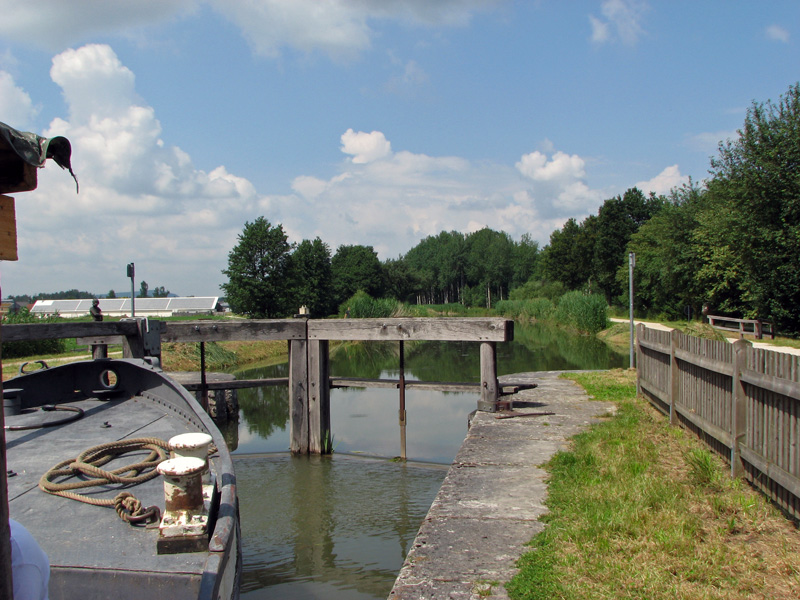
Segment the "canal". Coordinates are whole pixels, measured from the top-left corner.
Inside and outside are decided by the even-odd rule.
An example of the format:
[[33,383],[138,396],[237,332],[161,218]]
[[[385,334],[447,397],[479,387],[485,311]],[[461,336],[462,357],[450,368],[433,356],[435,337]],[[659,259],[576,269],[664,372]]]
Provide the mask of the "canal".
[[[240,501],[244,559],[242,598],[335,599],[385,599],[420,526],[466,433],[468,415],[477,406],[478,394],[408,390],[406,398],[407,422],[407,463],[395,459],[400,453],[397,389],[335,389],[331,394],[332,456],[293,457],[289,453],[289,418],[287,392],[282,386],[239,390],[240,419],[237,427],[227,433],[234,455]],[[592,337],[570,335],[558,329],[537,324],[523,326],[516,324],[514,342],[497,345],[498,375],[535,371],[598,369],[627,367],[628,353],[618,353]],[[479,382],[479,345],[475,343],[430,342],[405,345],[406,380]],[[337,377],[398,378],[398,343],[355,343],[331,348],[331,375]],[[287,364],[250,368],[236,373],[239,378],[286,377]]]

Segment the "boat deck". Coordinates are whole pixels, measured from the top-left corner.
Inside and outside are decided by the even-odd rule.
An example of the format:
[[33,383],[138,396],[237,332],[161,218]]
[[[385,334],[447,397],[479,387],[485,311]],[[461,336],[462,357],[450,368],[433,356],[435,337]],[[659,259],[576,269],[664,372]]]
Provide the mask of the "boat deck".
[[[197,426],[146,397],[137,396],[129,399],[109,399],[93,398],[64,403],[85,410],[83,418],[65,425],[21,431],[6,430],[8,481],[10,515],[30,531],[48,555],[55,579],[60,568],[92,578],[104,571],[115,580],[126,580],[126,573],[137,572],[152,580],[164,579],[160,588],[164,593],[176,583],[174,574],[185,574],[181,586],[191,581],[198,585],[208,557],[205,552],[157,555],[158,528],[135,527],[121,520],[113,508],[96,506],[45,493],[37,487],[41,476],[59,462],[75,457],[90,448],[108,442],[134,438],[154,437],[166,440],[177,434],[198,430]],[[144,506],[157,505],[164,511],[163,483],[160,476],[149,481],[126,489],[137,497]],[[7,426],[24,425],[34,420],[61,419],[70,414],[60,411],[44,413],[39,409],[4,418]],[[123,488],[114,484],[77,492],[112,500]],[[148,451],[128,454],[104,466],[107,470],[137,462],[147,456]],[[129,593],[123,587],[112,592],[116,599],[124,598]]]

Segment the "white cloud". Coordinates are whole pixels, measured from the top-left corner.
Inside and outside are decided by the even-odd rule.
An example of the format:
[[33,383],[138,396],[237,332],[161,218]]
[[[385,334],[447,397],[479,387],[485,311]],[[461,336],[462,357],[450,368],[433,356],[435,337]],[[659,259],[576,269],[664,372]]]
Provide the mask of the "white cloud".
[[[207,173],[194,167],[188,153],[161,140],[162,129],[153,109],[136,96],[133,73],[123,65],[109,46],[91,45],[61,53],[54,58],[50,76],[61,87],[69,112],[69,119],[53,119],[44,135],[66,135],[73,145],[72,163],[82,185],[77,196],[72,180],[51,163],[39,173],[39,188],[17,203],[20,259],[29,291],[51,291],[59,286],[106,291],[98,284],[123,278],[110,275],[132,260],[141,264],[140,276],[154,285],[164,284],[179,293],[217,293],[227,254],[245,220],[258,213],[259,200],[251,183],[219,166]],[[4,265],[4,278],[10,270],[12,281],[17,264]]]
[[197,4],[197,0],[109,0],[38,0],[34,2],[21,2],[17,0],[0,0],[0,37],[57,51],[86,39],[93,34],[126,31],[141,25],[157,23],[192,9]]
[[656,176],[648,181],[644,181],[638,182],[635,186],[647,195],[651,192],[659,195],[663,194],[667,194],[674,188],[679,187],[689,181],[688,176],[682,176],[677,164],[666,168]]
[[694,150],[704,152],[709,155],[716,154],[720,142],[724,142],[729,139],[733,140],[737,139],[739,135],[737,131],[729,131],[723,130],[715,132],[705,132],[690,136],[687,140],[687,145]]
[[604,0],[601,6],[603,20],[590,14],[589,18],[592,29],[591,40],[596,43],[604,43],[618,40],[627,45],[635,45],[645,32],[641,24],[648,5],[642,0]]
[[370,47],[374,33],[370,26],[370,21],[383,20],[403,21],[418,26],[434,26],[457,27],[467,25],[475,13],[495,6],[501,0],[405,0],[399,3],[382,0],[246,0],[96,0],[39,0],[35,2],[21,2],[17,0],[0,0],[0,37],[59,51],[71,45],[85,42],[92,36],[114,33],[130,33],[143,26],[157,24],[195,12],[205,4],[210,4],[219,13],[237,26],[256,54],[273,58],[279,56],[283,48],[291,48],[303,52],[321,51],[336,59],[350,59]]
[[591,15],[589,17],[592,31],[591,40],[592,42],[600,44],[607,42],[611,36],[610,27],[609,23],[603,21]]
[[12,76],[8,72],[0,71],[0,115],[2,115],[3,122],[12,127],[19,130],[23,130],[29,126],[32,120],[38,111],[34,106],[29,94],[17,86]]
[[556,152],[549,161],[544,153],[536,151],[522,157],[516,165],[517,169],[525,176],[538,181],[561,181],[565,182],[584,177],[585,173],[583,159],[576,155],[569,155],[560,151]]
[[789,43],[790,35],[787,29],[778,25],[771,25],[766,28],[766,35],[768,39],[785,43]]
[[349,128],[341,137],[342,146],[341,150],[345,153],[353,156],[352,162],[356,164],[364,164],[387,157],[391,154],[391,144],[386,139],[383,133],[376,131],[370,133],[360,132],[355,132]]

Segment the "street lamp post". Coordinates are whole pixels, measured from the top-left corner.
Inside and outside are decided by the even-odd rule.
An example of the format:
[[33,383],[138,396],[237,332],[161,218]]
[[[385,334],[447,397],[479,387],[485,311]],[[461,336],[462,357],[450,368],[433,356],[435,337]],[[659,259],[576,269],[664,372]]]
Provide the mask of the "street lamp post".
[[629,303],[630,325],[630,360],[629,364],[630,368],[634,368],[634,289],[633,275],[635,264],[635,253],[630,251],[629,256]]

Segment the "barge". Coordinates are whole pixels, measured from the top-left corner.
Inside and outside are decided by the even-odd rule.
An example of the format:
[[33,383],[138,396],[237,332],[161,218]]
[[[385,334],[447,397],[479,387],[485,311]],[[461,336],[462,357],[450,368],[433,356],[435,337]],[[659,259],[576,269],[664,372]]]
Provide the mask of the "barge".
[[[10,517],[25,526],[50,559],[50,600],[168,598],[172,600],[226,600],[238,598],[241,563],[241,540],[234,468],[224,437],[196,400],[185,389],[143,359],[98,359],[34,371],[4,382],[4,409],[8,492]],[[193,433],[211,441],[202,458],[190,458],[190,487],[177,493],[169,480],[174,471],[149,476],[140,463],[158,463],[160,472],[177,452],[171,441]],[[118,473],[122,480],[105,480],[92,473],[71,469],[88,462],[104,473]],[[75,483],[84,486],[87,481],[96,485],[61,493]],[[195,485],[199,477],[203,497],[197,498]],[[194,497],[194,507],[187,513],[186,501]],[[69,495],[74,493],[83,496],[78,501]],[[104,449],[115,448],[116,455]]]

